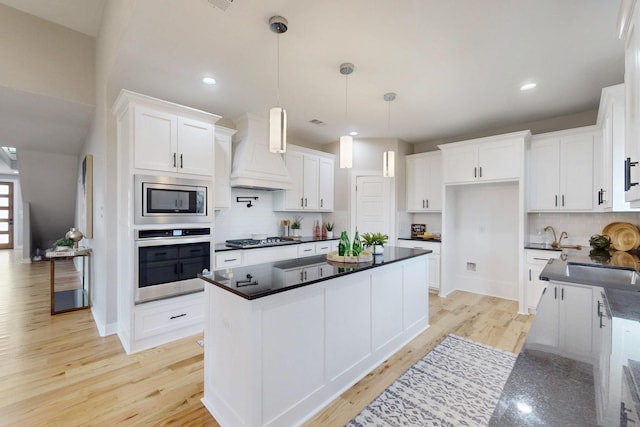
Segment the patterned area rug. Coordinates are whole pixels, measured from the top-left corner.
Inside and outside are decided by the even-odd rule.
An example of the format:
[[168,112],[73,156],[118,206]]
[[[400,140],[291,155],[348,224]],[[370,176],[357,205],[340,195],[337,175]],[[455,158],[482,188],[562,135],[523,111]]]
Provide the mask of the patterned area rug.
[[505,383],[513,367],[517,355],[450,334],[422,359],[409,369],[348,424],[349,427],[372,426],[381,427],[414,426],[487,426],[497,403]]

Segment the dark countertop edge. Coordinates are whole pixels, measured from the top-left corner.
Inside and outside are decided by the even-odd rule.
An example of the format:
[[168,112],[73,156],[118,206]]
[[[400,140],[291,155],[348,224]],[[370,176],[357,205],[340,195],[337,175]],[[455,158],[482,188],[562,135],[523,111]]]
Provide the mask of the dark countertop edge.
[[442,241],[442,239],[432,238],[426,239],[422,238],[404,237],[399,237],[398,240],[404,240],[417,241],[428,242],[441,243]]
[[550,244],[538,243],[526,243],[524,246],[525,249],[538,250],[544,250],[549,251],[562,252],[562,249],[558,248],[553,248]]
[[[352,270],[326,277],[299,284],[267,291],[260,295],[248,296],[234,289],[218,283],[214,281],[211,277],[205,277],[200,274],[197,277],[211,284],[241,297],[247,300],[254,300],[266,297],[272,295],[311,285],[321,282],[337,278],[379,267],[391,264],[431,253],[431,250],[414,249],[416,252],[401,259],[395,259],[391,261],[380,264],[373,264],[365,266],[356,270]],[[324,257],[323,255],[312,257],[308,258]]]
[[339,237],[334,237],[330,239],[317,239],[311,236],[307,236],[309,237],[291,238],[290,239],[295,241],[294,243],[284,244],[278,244],[240,248],[226,246],[224,242],[215,243],[214,248],[215,252],[220,252],[238,250],[243,250],[260,249],[272,247],[278,247],[294,245],[305,243],[309,243],[329,241],[339,240]]

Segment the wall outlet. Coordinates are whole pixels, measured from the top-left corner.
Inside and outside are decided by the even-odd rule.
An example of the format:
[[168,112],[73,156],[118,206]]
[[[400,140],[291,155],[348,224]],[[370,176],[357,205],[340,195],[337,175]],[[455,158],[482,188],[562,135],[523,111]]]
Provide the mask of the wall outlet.
[[467,262],[466,265],[466,270],[469,271],[475,272],[476,270],[476,263],[471,262]]

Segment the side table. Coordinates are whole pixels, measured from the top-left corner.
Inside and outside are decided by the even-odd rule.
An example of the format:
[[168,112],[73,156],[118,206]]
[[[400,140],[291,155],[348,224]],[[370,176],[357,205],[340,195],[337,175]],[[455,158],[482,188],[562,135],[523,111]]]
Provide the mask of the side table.
[[[51,314],[54,314],[88,308],[90,307],[91,256],[92,252],[91,248],[80,248],[61,251],[47,250],[45,255],[50,261]],[[58,272],[56,276],[56,262],[60,263],[59,264]]]

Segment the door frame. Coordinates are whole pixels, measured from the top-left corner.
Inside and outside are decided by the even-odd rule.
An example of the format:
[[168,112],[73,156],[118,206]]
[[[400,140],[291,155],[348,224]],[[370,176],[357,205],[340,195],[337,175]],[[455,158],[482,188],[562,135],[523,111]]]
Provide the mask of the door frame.
[[386,183],[384,187],[386,196],[390,202],[388,207],[389,213],[390,229],[388,243],[390,245],[395,245],[396,237],[397,220],[396,209],[395,178],[383,178],[382,175],[382,170],[359,170],[349,169],[349,186],[350,196],[348,199],[349,223],[348,227],[350,236],[355,233],[356,213],[356,203],[357,197],[356,186],[358,177],[381,177]]
[[6,246],[0,243],[0,249],[15,249],[15,241],[14,237],[15,233],[14,226],[15,228],[15,182],[7,180],[0,180],[0,184],[9,186],[8,202],[8,206],[9,216],[7,221],[9,225],[8,226],[8,233],[9,239],[6,245],[7,247],[3,247]]

